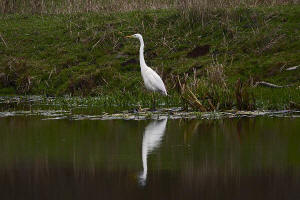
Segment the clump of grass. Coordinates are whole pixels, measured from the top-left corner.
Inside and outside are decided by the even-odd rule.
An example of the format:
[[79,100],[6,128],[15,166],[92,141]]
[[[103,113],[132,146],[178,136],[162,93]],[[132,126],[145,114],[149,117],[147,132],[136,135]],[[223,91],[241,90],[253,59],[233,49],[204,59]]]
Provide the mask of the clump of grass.
[[255,93],[251,92],[250,93],[249,84],[248,84],[243,83],[239,78],[236,83],[235,89],[236,105],[238,110],[252,110],[256,109],[256,104],[254,94]]
[[20,94],[24,94],[29,93],[33,85],[33,81],[34,77],[30,74],[28,68],[29,68],[25,60],[22,59],[12,58],[8,61],[7,65],[1,74],[0,80],[0,84],[6,87],[14,87],[16,88],[16,92]]
[[226,82],[226,78],[224,70],[224,65],[217,63],[212,65],[211,65],[205,69],[205,76],[201,77],[197,77],[197,73],[195,70],[193,77],[185,76],[184,80],[182,80],[178,77],[177,79],[181,94],[183,103],[186,103],[195,109],[202,111],[212,111],[222,109],[228,109],[232,108],[233,103],[231,97],[232,91],[229,90]]
[[211,111],[231,109],[235,107],[239,110],[254,110],[256,107],[255,98],[253,92],[249,92],[250,85],[242,82],[239,78],[235,86],[228,86],[224,68],[223,64],[216,63],[211,65],[205,69],[205,76],[203,77],[197,78],[195,71],[193,78],[186,76],[184,85],[181,80],[177,78],[183,103],[188,105],[195,109],[203,112],[207,111]]
[[203,97],[202,98],[203,100],[207,100],[209,106],[210,106],[211,110],[228,109],[232,107],[233,103],[231,98],[232,92],[228,87],[227,82],[227,77],[225,74],[225,70],[223,65],[218,63],[215,63],[206,68],[206,84],[204,88],[202,90]]

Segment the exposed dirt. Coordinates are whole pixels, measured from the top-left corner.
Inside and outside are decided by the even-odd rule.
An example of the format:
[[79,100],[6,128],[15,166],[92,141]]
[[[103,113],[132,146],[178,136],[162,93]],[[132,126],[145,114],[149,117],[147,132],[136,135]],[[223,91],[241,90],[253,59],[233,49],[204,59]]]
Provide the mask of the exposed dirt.
[[137,60],[132,58],[133,59],[130,59],[122,63],[121,62],[121,66],[126,66],[132,64],[138,64],[138,61]]
[[283,69],[285,65],[284,63],[274,63],[276,64],[272,64],[267,70],[267,71],[264,76],[265,78],[274,76],[281,72]]
[[210,47],[210,45],[205,45],[201,46],[197,46],[191,51],[187,54],[187,57],[191,58],[200,57],[198,56],[203,56],[209,53]]

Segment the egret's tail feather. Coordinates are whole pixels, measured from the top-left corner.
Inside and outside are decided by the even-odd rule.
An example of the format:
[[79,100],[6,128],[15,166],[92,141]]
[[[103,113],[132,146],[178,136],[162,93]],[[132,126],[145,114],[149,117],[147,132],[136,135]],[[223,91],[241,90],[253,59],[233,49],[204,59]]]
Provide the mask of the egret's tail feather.
[[167,91],[160,91],[161,94],[165,96],[168,96]]

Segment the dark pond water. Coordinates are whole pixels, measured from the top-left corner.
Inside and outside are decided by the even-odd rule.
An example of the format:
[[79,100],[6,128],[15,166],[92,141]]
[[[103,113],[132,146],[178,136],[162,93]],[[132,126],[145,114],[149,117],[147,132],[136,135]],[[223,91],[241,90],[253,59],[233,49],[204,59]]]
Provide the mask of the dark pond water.
[[279,118],[265,117],[211,120],[147,120],[137,121],[115,120],[106,121],[94,120],[84,120],[76,121],[64,119],[60,120],[42,120],[37,116],[14,116],[0,118],[0,199],[21,199],[25,200],[42,199],[182,199],[300,199],[300,118],[283,117]]

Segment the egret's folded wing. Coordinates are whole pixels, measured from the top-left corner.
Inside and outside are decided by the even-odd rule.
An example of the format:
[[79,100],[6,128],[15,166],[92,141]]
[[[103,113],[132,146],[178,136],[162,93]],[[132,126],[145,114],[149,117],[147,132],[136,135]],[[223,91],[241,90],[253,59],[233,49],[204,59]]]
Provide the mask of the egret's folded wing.
[[146,73],[147,73],[148,78],[149,82],[152,86],[154,88],[158,90],[158,91],[162,91],[162,92],[167,94],[165,86],[162,80],[158,74],[153,70],[150,68],[148,68]]

